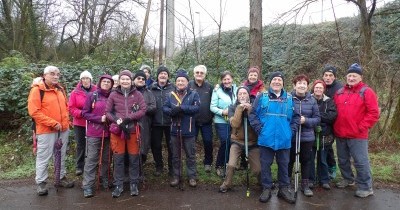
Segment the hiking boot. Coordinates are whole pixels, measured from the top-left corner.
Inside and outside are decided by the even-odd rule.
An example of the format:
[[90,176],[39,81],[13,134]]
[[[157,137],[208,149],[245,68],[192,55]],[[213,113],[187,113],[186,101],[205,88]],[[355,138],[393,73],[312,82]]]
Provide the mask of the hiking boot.
[[195,179],[189,179],[189,186],[192,187],[196,187],[197,185],[197,183]]
[[314,182],[310,181],[308,184],[308,186],[310,189],[314,189],[315,185],[314,186]]
[[110,188],[109,185],[108,179],[102,179],[102,188],[106,190]]
[[278,197],[283,199],[287,202],[291,204],[294,204],[296,201],[296,197],[295,199],[294,193],[290,192],[288,185],[287,187],[283,187],[279,189],[278,193]]
[[266,189],[265,188],[259,198],[259,200],[260,202],[265,203],[269,201],[271,197],[271,189],[267,188]]
[[225,175],[223,167],[218,167],[217,166],[216,171],[217,176],[222,177],[226,176]]
[[137,184],[131,184],[130,187],[130,191],[131,191],[130,195],[133,196],[138,196],[139,194],[139,193],[138,189]]
[[37,189],[37,193],[39,196],[43,196],[48,194],[48,190],[46,186],[47,183],[46,182],[42,182],[38,184]]
[[118,185],[120,186],[115,186],[115,188],[112,193],[112,197],[115,198],[116,198],[120,197],[123,191],[123,185]]
[[76,169],[75,174],[77,176],[79,176],[83,174],[83,170],[81,169]]
[[219,188],[219,192],[222,193],[226,193],[227,192],[229,188],[226,184],[225,182],[225,180]]
[[172,187],[176,187],[179,183],[179,179],[177,177],[173,177],[170,182],[170,186]]
[[312,197],[313,195],[313,193],[311,189],[307,186],[305,186],[302,190],[304,195],[308,197]]
[[354,186],[355,184],[354,180],[350,180],[352,181],[344,179],[336,183],[336,187],[339,188],[345,188],[349,186]]
[[163,169],[161,168],[157,168],[153,174],[154,176],[158,177],[162,175],[163,171]]
[[322,186],[322,188],[326,190],[330,190],[331,188],[329,184],[330,183],[323,183]]
[[204,169],[206,173],[210,173],[212,169],[211,165],[204,165]]
[[69,181],[65,175],[60,181],[60,186],[66,188],[70,188],[74,187],[74,181]]
[[356,197],[365,198],[371,195],[373,195],[373,191],[371,187],[370,189],[366,190],[357,190],[355,193],[355,195]]
[[94,196],[93,191],[91,188],[86,188],[88,189],[84,189],[83,192],[85,198],[89,198]]

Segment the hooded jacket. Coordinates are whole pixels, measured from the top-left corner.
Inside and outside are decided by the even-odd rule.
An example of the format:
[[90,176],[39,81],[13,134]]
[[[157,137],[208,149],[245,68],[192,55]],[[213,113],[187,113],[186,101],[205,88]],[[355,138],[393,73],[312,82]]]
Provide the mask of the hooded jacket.
[[[58,132],[53,128],[57,123],[61,123],[61,131],[66,131],[69,127],[69,116],[68,112],[67,99],[64,89],[58,84],[52,87],[47,86],[43,80],[37,84],[34,84],[31,89],[28,98],[28,112],[31,117],[35,120],[36,126],[36,134],[42,134]],[[42,100],[40,94],[40,90],[45,91]]]
[[[109,121],[101,122],[102,116],[106,114],[106,108],[107,100],[110,94],[112,89],[113,83],[112,77],[109,75],[102,75],[97,85],[97,90],[91,93],[89,93],[82,109],[82,113],[83,117],[87,120],[87,131],[86,136],[100,138],[103,136],[103,130],[104,132],[104,137],[109,137]],[[111,88],[108,92],[104,90],[102,90],[100,84],[102,79],[111,79]]]
[[79,126],[86,127],[86,122],[82,114],[82,109],[85,103],[87,97],[89,93],[93,93],[97,88],[95,85],[91,84],[90,87],[89,91],[86,91],[86,90],[82,88],[82,84],[80,81],[72,92],[71,92],[68,104],[69,110],[70,113],[73,118],[73,125]]
[[339,94],[336,92],[334,99],[337,110],[337,116],[336,120],[334,124],[334,128],[335,136],[340,138],[357,139],[361,139],[368,140],[368,135],[369,129],[371,129],[379,119],[380,111],[379,113],[378,101],[377,97],[375,93],[372,89],[368,87],[365,91],[362,98],[360,92],[361,88],[366,85],[362,82],[359,82],[357,85],[351,86],[346,85],[342,94]]
[[152,92],[145,86],[137,89],[143,96],[147,107],[145,116],[140,119],[139,123],[141,127],[141,138],[142,142],[141,147],[141,154],[145,154],[146,155],[150,148],[151,144],[151,128],[152,118],[157,109],[156,108],[156,100]]
[[[294,91],[292,94],[293,95],[294,107],[296,112],[305,117],[305,123],[300,125],[301,127],[301,139],[300,137],[301,142],[308,142],[315,141],[315,128],[320,122],[320,117],[319,108],[317,103],[314,97],[311,96],[310,92],[307,92],[304,99],[301,99],[295,95]],[[294,142],[295,138],[293,138]]]
[[227,124],[228,122],[222,114],[223,110],[227,109],[230,105],[233,105],[236,101],[236,97],[237,89],[236,85],[232,84],[231,88],[231,92],[232,98],[223,87],[223,85],[216,85],[216,86],[213,91],[210,105],[210,109],[214,114],[214,120],[213,118],[214,123],[223,123]]
[[166,85],[163,87],[159,87],[158,82],[154,82],[151,86],[150,89],[154,96],[156,100],[156,108],[157,108],[153,116],[152,123],[153,126],[170,126],[171,124],[171,118],[163,112],[162,108],[165,102],[166,98],[169,94],[171,91],[175,90],[175,86],[176,85],[172,84],[168,81]]

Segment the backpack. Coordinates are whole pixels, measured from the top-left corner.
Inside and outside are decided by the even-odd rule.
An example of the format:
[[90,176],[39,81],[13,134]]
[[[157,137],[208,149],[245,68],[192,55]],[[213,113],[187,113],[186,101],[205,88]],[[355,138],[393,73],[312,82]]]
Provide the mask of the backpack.
[[[32,123],[31,128],[34,133],[36,133],[36,124],[34,119],[32,118],[31,117]],[[44,90],[39,89],[40,95],[40,101],[42,102],[45,92]]]
[[[369,88],[367,87],[369,86],[365,85],[360,89],[359,94],[362,100],[364,101],[365,91]],[[338,95],[343,94],[344,92],[344,87],[343,87],[339,89],[338,89],[336,93]]]

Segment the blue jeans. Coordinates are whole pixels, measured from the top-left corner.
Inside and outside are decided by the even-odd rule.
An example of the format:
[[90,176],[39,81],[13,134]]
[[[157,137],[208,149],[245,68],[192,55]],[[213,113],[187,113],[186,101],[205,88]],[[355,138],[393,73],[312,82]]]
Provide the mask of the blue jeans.
[[273,149],[266,147],[260,146],[259,148],[260,152],[261,174],[261,180],[263,188],[264,189],[268,189],[272,188],[272,183],[271,166],[273,162],[275,156],[276,156],[276,160],[278,167],[278,176],[279,186],[280,188],[285,187],[290,185],[290,180],[288,174],[288,167],[290,155],[290,149],[283,149],[274,151]]
[[179,173],[181,173],[184,171],[183,168],[183,150],[185,151],[186,157],[187,175],[189,179],[196,179],[196,156],[195,154],[196,150],[195,137],[182,137],[181,141],[177,136],[175,136],[171,135],[171,140],[172,158],[173,172],[173,176],[177,177],[181,177],[179,175],[184,175]]
[[[367,190],[372,188],[372,177],[369,160],[368,153],[368,139],[347,139],[337,138],[336,144],[337,148],[338,164],[343,178],[350,181],[356,180],[355,181],[359,190]],[[354,175],[351,169],[351,157],[354,161],[354,166],[356,170],[356,176],[354,180]]]
[[[330,180],[328,171],[329,167],[327,162],[329,150],[332,149],[332,144],[328,146],[321,147],[318,152],[316,147],[313,147],[312,156],[312,158],[310,170],[310,179],[309,177],[310,182],[315,183],[315,182],[323,184],[329,183]],[[317,169],[315,167],[315,157],[317,154]],[[318,177],[316,180],[315,174],[315,170],[317,170],[317,172]]]
[[212,135],[213,137],[212,128],[212,123],[208,124],[198,125],[195,126],[196,130],[196,135],[195,133],[196,138],[198,137],[198,133],[201,132],[202,140],[203,140],[204,152],[204,157],[203,164],[206,165],[212,165],[213,159],[213,148]]
[[229,158],[230,140],[230,134],[231,128],[229,124],[225,123],[215,123],[215,127],[217,135],[220,141],[220,145],[216,161],[216,167],[223,167],[227,163]]

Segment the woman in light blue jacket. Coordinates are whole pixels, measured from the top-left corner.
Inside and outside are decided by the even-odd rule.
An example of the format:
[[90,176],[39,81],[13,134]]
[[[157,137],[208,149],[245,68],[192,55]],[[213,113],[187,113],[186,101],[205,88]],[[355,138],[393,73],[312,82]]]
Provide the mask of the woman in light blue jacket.
[[233,77],[232,73],[228,71],[224,71],[220,76],[221,84],[217,84],[213,91],[211,100],[210,109],[215,115],[213,120],[215,125],[215,129],[220,140],[220,146],[217,157],[216,164],[216,169],[217,175],[223,177],[225,172],[224,167],[228,160],[229,155],[230,141],[230,125],[228,119],[228,107],[236,102],[236,97],[237,87],[233,83]]

